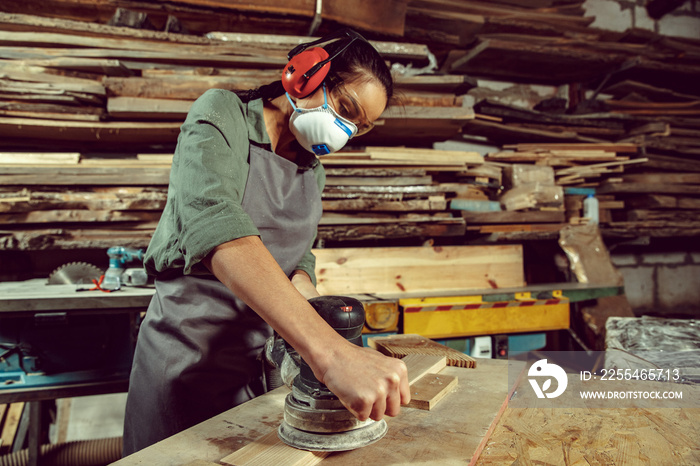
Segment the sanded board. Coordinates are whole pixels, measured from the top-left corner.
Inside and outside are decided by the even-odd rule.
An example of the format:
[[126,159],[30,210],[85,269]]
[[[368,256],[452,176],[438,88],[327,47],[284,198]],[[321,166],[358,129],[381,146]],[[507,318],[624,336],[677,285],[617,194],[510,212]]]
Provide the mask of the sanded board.
[[311,466],[319,463],[331,452],[313,452],[297,449],[287,445],[278,438],[277,434],[277,430],[274,430],[254,442],[249,444],[221,460],[220,463],[236,466],[277,466],[282,464],[290,466]]
[[438,343],[428,338],[415,334],[399,334],[390,336],[374,337],[368,338],[368,345],[386,355],[399,358],[403,358],[408,355],[417,354],[443,356],[447,357],[447,365],[469,368],[476,368],[476,359],[454,349]]
[[458,385],[458,377],[433,373],[428,373],[411,385],[410,389],[411,395],[411,400],[407,407],[409,407],[427,410],[431,410],[447,395]]
[[411,354],[403,358],[402,359],[406,365],[408,370],[408,380],[410,386],[415,383],[428,373],[436,373],[446,367],[446,359],[444,356]]

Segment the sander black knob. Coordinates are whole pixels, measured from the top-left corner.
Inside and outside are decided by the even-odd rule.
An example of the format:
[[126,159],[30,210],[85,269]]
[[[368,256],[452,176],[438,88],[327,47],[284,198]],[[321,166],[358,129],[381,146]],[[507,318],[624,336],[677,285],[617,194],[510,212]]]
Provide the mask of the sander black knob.
[[[363,346],[361,335],[365,320],[365,314],[364,307],[360,301],[354,298],[339,296],[321,296],[308,300],[312,306],[324,320],[342,336],[349,341],[359,346]],[[300,374],[295,384],[302,392],[312,396],[326,397],[332,394],[316,379],[307,363],[302,359],[300,363]]]
[[339,296],[319,296],[321,297],[311,298],[309,302],[322,318],[344,338],[362,347],[361,335],[365,320],[365,314],[364,307],[360,301],[354,298]]

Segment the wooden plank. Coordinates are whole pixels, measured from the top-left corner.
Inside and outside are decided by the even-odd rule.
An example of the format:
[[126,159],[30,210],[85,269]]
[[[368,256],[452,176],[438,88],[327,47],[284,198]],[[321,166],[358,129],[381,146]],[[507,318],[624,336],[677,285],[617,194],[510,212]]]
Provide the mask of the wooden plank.
[[663,209],[700,209],[700,198],[655,194],[646,194],[628,198],[625,202],[629,207],[634,208]]
[[458,383],[458,377],[433,373],[429,373],[417,381],[410,387],[411,395],[411,402],[406,406],[414,408],[426,410],[431,410],[446,396],[455,388]]
[[401,186],[424,185],[430,185],[432,182],[432,176],[407,176],[387,178],[385,177],[375,177],[367,176],[363,177],[355,176],[335,176],[331,175],[326,177],[326,186]]
[[579,175],[584,175],[588,172],[593,172],[596,170],[601,168],[621,166],[646,163],[649,160],[646,158],[639,158],[635,159],[612,162],[607,162],[585,165],[578,167],[573,167],[555,170],[555,176],[570,175],[574,174]]
[[460,164],[480,165],[484,163],[483,156],[475,152],[426,149],[393,147],[374,147],[370,146],[365,148],[365,152],[369,154],[371,159],[376,160],[389,160],[416,161],[420,161],[426,164],[434,162],[443,162],[455,165]]
[[402,358],[408,369],[408,379],[409,385],[414,384],[427,374],[430,373],[437,373],[446,367],[447,358],[443,355],[430,355],[414,353],[413,354],[409,354]]
[[170,168],[148,167],[121,167],[117,166],[107,167],[95,167],[76,165],[38,165],[30,167],[24,166],[7,165],[2,167],[2,173],[0,173],[0,186],[5,185],[23,186],[30,185],[39,185],[43,186],[50,185],[94,185],[129,186],[139,185],[150,186],[168,186]]
[[241,449],[220,460],[222,464],[237,466],[276,466],[282,464],[293,466],[311,466],[320,463],[330,452],[313,452],[297,449],[289,446],[279,440],[276,430],[268,433],[254,442],[247,445]]
[[184,121],[193,102],[192,100],[156,99],[147,99],[135,97],[113,97],[108,99],[107,106],[107,111],[111,118],[119,119],[171,120]]
[[319,239],[338,241],[373,240],[384,240],[394,238],[439,237],[460,237],[465,235],[465,224],[462,219],[456,220],[441,219],[432,221],[418,222],[407,220],[396,223],[385,223],[342,225],[321,225],[318,229],[318,235]]
[[429,248],[415,247],[348,248],[318,249],[314,250],[317,259],[316,270],[320,294],[351,294],[475,289],[515,287],[524,285],[521,245],[500,245],[495,246],[450,246]]
[[516,223],[520,224],[533,223],[564,223],[566,214],[562,211],[554,211],[536,210],[534,211],[511,211],[489,212],[481,212],[461,211],[460,214],[466,220],[469,225],[474,224],[507,224]]
[[678,184],[700,184],[700,174],[696,173],[638,173],[634,174],[627,174],[622,176],[623,182],[638,183],[644,183],[663,184],[667,183]]
[[64,209],[88,209],[94,211],[132,210],[147,211],[163,211],[167,198],[167,188],[133,187],[120,186],[113,188],[106,187],[90,190],[80,191],[74,190],[38,191],[30,190],[25,187],[21,190],[0,192],[0,212],[4,213]]
[[82,122],[21,118],[0,118],[0,137],[11,139],[30,139],[34,141],[90,141],[102,144],[150,144],[175,143],[180,129],[180,122]]
[[11,164],[25,165],[30,164],[78,164],[80,157],[80,153],[41,152],[0,152],[0,165]]
[[620,183],[606,182],[601,184],[597,190],[600,194],[607,193],[648,193],[671,194],[700,194],[700,186],[680,184],[650,183],[638,183],[634,182],[628,183]]
[[446,210],[447,206],[447,202],[443,196],[436,196],[435,199],[423,199],[400,201],[369,199],[324,200],[322,202],[324,211],[345,211],[380,212],[436,211]]
[[0,445],[10,447],[12,446],[18,429],[25,403],[23,402],[19,402],[17,403],[12,403],[7,410],[5,421],[3,425],[2,431],[0,434]]
[[611,94],[619,98],[622,98],[633,93],[645,96],[653,100],[662,102],[677,101],[685,101],[698,99],[698,95],[687,94],[679,93],[669,89],[658,87],[642,82],[630,80],[624,80],[603,88],[603,92],[607,94]]
[[631,143],[548,143],[521,143],[512,145],[503,145],[507,149],[514,149],[518,151],[538,151],[567,150],[600,151],[620,153],[637,153],[637,144]]
[[82,210],[62,209],[60,210],[52,210],[34,211],[19,213],[7,213],[0,214],[0,222],[7,225],[28,224],[63,223],[82,222],[80,223],[101,222],[157,222],[160,218],[162,212],[120,211],[102,211]]

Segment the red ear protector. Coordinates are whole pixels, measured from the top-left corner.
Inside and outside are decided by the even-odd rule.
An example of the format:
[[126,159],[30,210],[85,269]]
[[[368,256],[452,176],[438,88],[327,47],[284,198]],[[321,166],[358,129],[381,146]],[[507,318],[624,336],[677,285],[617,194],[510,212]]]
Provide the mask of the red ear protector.
[[[312,42],[300,44],[290,51],[288,55],[289,61],[282,72],[282,83],[284,88],[289,95],[296,98],[303,98],[309,95],[319,87],[330,71],[331,61],[347,49],[357,39],[366,40],[358,33],[348,28],[345,28],[337,32]],[[313,46],[339,38],[344,36],[346,43],[331,56],[321,47]]]

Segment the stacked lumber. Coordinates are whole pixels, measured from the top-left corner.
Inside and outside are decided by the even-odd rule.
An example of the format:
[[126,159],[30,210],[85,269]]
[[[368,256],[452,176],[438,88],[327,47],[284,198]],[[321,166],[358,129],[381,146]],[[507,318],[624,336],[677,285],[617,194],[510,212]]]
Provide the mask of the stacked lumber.
[[[75,21],[50,19],[27,15],[0,13],[0,48],[4,59],[0,61],[0,147],[15,150],[55,148],[67,151],[121,152],[173,150],[180,127],[193,101],[208,89],[246,90],[277,80],[290,48],[311,39],[307,37],[235,33],[203,37],[102,25],[89,25]],[[405,88],[400,79],[396,87],[404,102],[401,108],[387,110],[377,123],[377,129],[364,139],[398,144],[417,140],[449,138],[460,132],[463,122],[473,117],[473,112],[454,91],[470,85],[465,77],[407,76]],[[373,44],[389,62],[396,60],[418,66],[428,61],[429,53],[426,45],[377,41]]]
[[3,226],[0,232],[0,250],[44,250],[49,249],[108,248],[110,243],[138,248],[146,247],[154,231],[166,201],[171,156],[166,157],[167,162],[155,160],[150,156],[143,160],[137,158],[83,159],[79,153],[1,153],[0,158],[0,222]]
[[[166,201],[172,154],[138,154],[131,156],[96,157],[79,153],[24,153],[0,153],[0,221],[3,225],[0,235],[0,250],[19,250],[107,248],[115,244],[138,248],[146,247],[154,231]],[[342,152],[322,158],[327,171],[326,188],[322,194],[324,213],[319,229],[319,238],[336,241],[393,238],[464,236],[466,222],[447,207],[452,199],[483,198],[487,196],[482,190],[464,181],[464,177],[483,164],[483,156],[469,152],[369,146],[364,151]]]
[[635,144],[625,143],[616,144],[612,143],[524,143],[504,146],[505,151],[487,154],[486,160],[493,162],[531,163],[538,166],[547,166],[555,168],[556,184],[564,186],[594,186],[612,174],[616,176],[624,170],[625,166],[634,165],[647,162],[646,158],[642,157],[630,158],[636,154],[638,149]]
[[331,240],[372,239],[418,237],[463,236],[465,232],[465,221],[460,217],[455,217],[448,208],[451,199],[485,195],[459,178],[468,171],[483,164],[483,157],[477,153],[458,151],[444,151],[427,149],[368,146],[361,152],[344,151],[321,158],[327,173],[326,186],[322,195],[324,212],[319,229],[319,237]]
[[[632,211],[659,209],[659,200],[646,197],[647,191],[629,177],[665,174],[665,184],[658,193],[665,194],[670,190],[683,198],[683,206],[697,197],[692,184],[674,175],[686,172],[698,172],[700,166],[694,159],[700,152],[700,94],[698,90],[700,41],[669,37],[637,30],[615,33],[575,25],[557,26],[544,21],[541,29],[514,28],[509,32],[480,29],[466,50],[452,49],[442,67],[443,72],[466,73],[476,78],[478,85],[467,93],[475,99],[475,118],[465,123],[462,133],[485,140],[501,149],[487,154],[486,163],[529,164],[553,167],[557,185],[564,187],[565,223],[582,222],[581,202],[587,193],[596,193],[601,207],[602,234],[628,236],[649,235],[654,236],[697,235],[697,228],[680,209],[667,207],[662,221],[660,214],[650,215]],[[513,83],[503,92],[488,91],[480,84],[489,78]],[[552,89],[547,96],[539,96],[532,89],[546,84]],[[490,218],[501,220],[506,213],[493,213]],[[665,204],[678,204],[678,199],[664,199]],[[487,214],[478,214],[483,222],[488,220]]]
[[[696,197],[692,183],[672,175],[700,171],[700,164],[693,160],[700,148],[697,83],[700,42],[633,30],[621,34],[593,29],[579,0],[499,0],[493,1],[399,0],[371,5],[354,0],[340,8],[324,1],[320,12],[307,0],[265,2],[264,6],[241,1],[185,0],[176,4],[147,3],[129,0],[51,0],[47,2],[8,0],[0,14],[0,151],[42,154],[43,160],[5,166],[0,187],[5,249],[80,247],[80,238],[99,248],[114,235],[128,245],[145,245],[166,189],[167,157],[173,151],[180,125],[193,101],[207,89],[247,90],[276,79],[290,49],[345,24],[365,33],[396,73],[396,89],[403,103],[384,112],[374,131],[354,141],[351,151],[325,159],[329,183],[323,194],[325,213],[319,236],[329,240],[453,237],[499,232],[555,234],[564,224],[581,222],[583,192],[595,191],[600,202],[603,233],[634,235],[645,222],[658,222],[631,211],[667,209],[673,226]],[[430,148],[437,142],[463,137],[476,138],[499,148],[480,160],[437,163],[444,154]],[[508,171],[517,164],[552,168],[552,183],[525,195],[505,197]],[[667,172],[666,184],[675,187],[674,199],[651,198],[626,176]],[[495,92],[487,86],[490,79],[508,80],[516,91]],[[695,233],[691,223],[684,229],[653,228],[652,234]],[[78,154],[78,163],[50,160],[65,153]],[[538,95],[535,85],[557,89],[548,96]],[[399,159],[388,158],[394,147],[405,146]],[[26,13],[43,10],[44,17]],[[37,166],[48,161],[56,167]]]
[[625,203],[624,215],[619,215],[612,219],[607,229],[608,234],[626,237],[635,237],[640,235],[655,236],[697,236],[700,232],[700,172],[657,172],[655,173],[646,173],[626,174],[614,179],[610,179],[597,190],[601,193],[611,195]]

